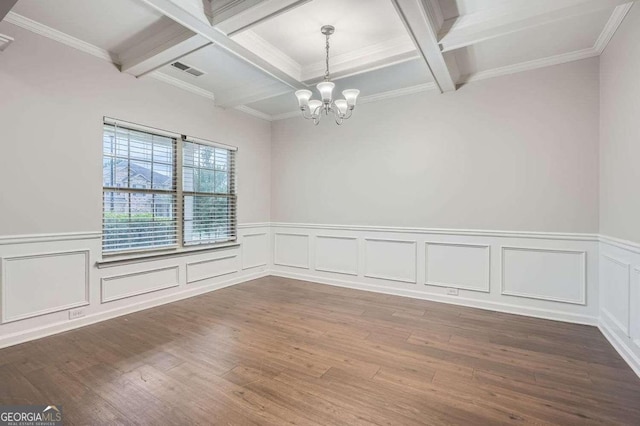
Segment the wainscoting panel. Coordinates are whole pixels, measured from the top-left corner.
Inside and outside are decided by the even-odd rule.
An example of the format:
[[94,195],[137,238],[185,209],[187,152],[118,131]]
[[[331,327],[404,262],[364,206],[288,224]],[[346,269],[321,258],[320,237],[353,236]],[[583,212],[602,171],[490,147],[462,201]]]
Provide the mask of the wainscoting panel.
[[633,277],[631,285],[630,298],[630,327],[631,325],[630,335],[633,340],[635,345],[640,349],[640,267],[635,267],[632,273]]
[[263,232],[261,233],[256,233],[244,235],[242,237],[242,269],[245,270],[259,267],[267,265],[269,260],[269,243],[268,232]]
[[7,257],[2,257],[2,283],[1,287],[2,303],[2,322],[6,323],[82,306],[89,304],[89,265],[90,253],[87,249],[82,251],[65,251]]
[[601,261],[602,275],[604,280],[602,284],[604,288],[601,289],[601,312],[622,331],[626,336],[630,336],[630,277],[631,265],[625,261],[608,255],[601,255]]
[[149,269],[141,271],[130,273],[105,277],[101,278],[101,303],[105,303],[153,292],[170,288],[176,287],[180,284],[179,277],[179,265],[166,267]]
[[305,269],[309,269],[309,234],[286,233],[276,232],[274,235],[274,264],[277,265]]
[[504,246],[502,250],[502,295],[540,299],[550,301],[584,305],[586,301],[586,252],[582,251],[564,250],[541,248],[509,247]]
[[358,239],[354,237],[331,236],[325,235],[317,235],[315,243],[315,269],[319,271],[329,272],[350,275],[358,275]]
[[190,284],[237,272],[239,271],[238,262],[238,257],[236,253],[228,255],[187,263],[186,268],[187,284]]
[[480,245],[456,243],[427,242],[425,253],[426,270],[425,275],[425,283],[428,285],[462,289],[484,292],[490,292],[491,248],[487,245]]
[[374,278],[407,283],[417,283],[417,241],[386,239],[366,238],[364,246],[365,248],[365,258],[364,273],[365,277]]

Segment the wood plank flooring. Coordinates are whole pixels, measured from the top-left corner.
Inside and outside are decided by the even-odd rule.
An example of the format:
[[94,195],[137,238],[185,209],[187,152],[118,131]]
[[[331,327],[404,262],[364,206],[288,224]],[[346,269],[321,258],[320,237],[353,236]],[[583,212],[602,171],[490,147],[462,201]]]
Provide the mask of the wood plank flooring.
[[596,328],[326,286],[282,278],[268,277],[46,338],[0,350],[0,404],[61,404],[67,425],[103,424],[360,425],[429,425],[450,424],[471,425],[529,423],[540,424],[640,424],[640,381]]

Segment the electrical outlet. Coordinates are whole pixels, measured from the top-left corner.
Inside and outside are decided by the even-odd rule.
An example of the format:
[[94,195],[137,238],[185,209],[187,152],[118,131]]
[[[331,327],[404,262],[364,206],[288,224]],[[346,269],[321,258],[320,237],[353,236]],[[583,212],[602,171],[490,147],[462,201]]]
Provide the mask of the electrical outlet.
[[70,320],[75,319],[77,319],[85,316],[85,313],[84,309],[80,308],[76,309],[69,310],[69,318]]
[[446,295],[458,296],[459,294],[459,290],[456,288],[447,288],[446,293],[448,294]]

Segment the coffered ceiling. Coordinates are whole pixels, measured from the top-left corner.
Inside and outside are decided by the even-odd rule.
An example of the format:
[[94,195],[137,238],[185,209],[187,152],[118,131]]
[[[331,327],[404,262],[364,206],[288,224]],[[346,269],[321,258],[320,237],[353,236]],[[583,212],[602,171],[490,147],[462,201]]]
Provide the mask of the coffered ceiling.
[[[324,74],[324,37],[319,31],[323,24],[335,25],[336,32],[331,39],[331,72],[337,88],[359,88],[363,103],[430,90],[453,93],[463,85],[479,80],[597,56],[601,53],[634,2],[628,0],[204,0],[19,0],[3,20],[57,40],[116,64],[121,71],[142,78],[155,78],[209,98],[221,107],[238,109],[268,120],[284,118],[297,114],[294,90],[313,86]],[[186,72],[170,65],[177,61],[190,68]]]

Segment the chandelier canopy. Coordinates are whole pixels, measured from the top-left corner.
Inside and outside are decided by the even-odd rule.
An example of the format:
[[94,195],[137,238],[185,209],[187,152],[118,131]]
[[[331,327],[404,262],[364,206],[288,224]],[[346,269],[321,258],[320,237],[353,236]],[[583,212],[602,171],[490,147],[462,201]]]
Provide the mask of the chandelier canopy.
[[311,99],[312,93],[310,90],[299,90],[295,92],[301,112],[304,118],[312,120],[315,125],[319,124],[323,113],[328,116],[332,112],[337,124],[341,125],[343,121],[350,118],[356,105],[357,97],[361,91],[354,89],[344,90],[342,93],[345,99],[333,99],[333,91],[335,84],[330,81],[329,62],[330,36],[335,32],[335,28],[330,25],[326,25],[321,28],[322,33],[326,38],[326,70],[323,82],[319,83],[316,87],[320,94],[321,100]]

